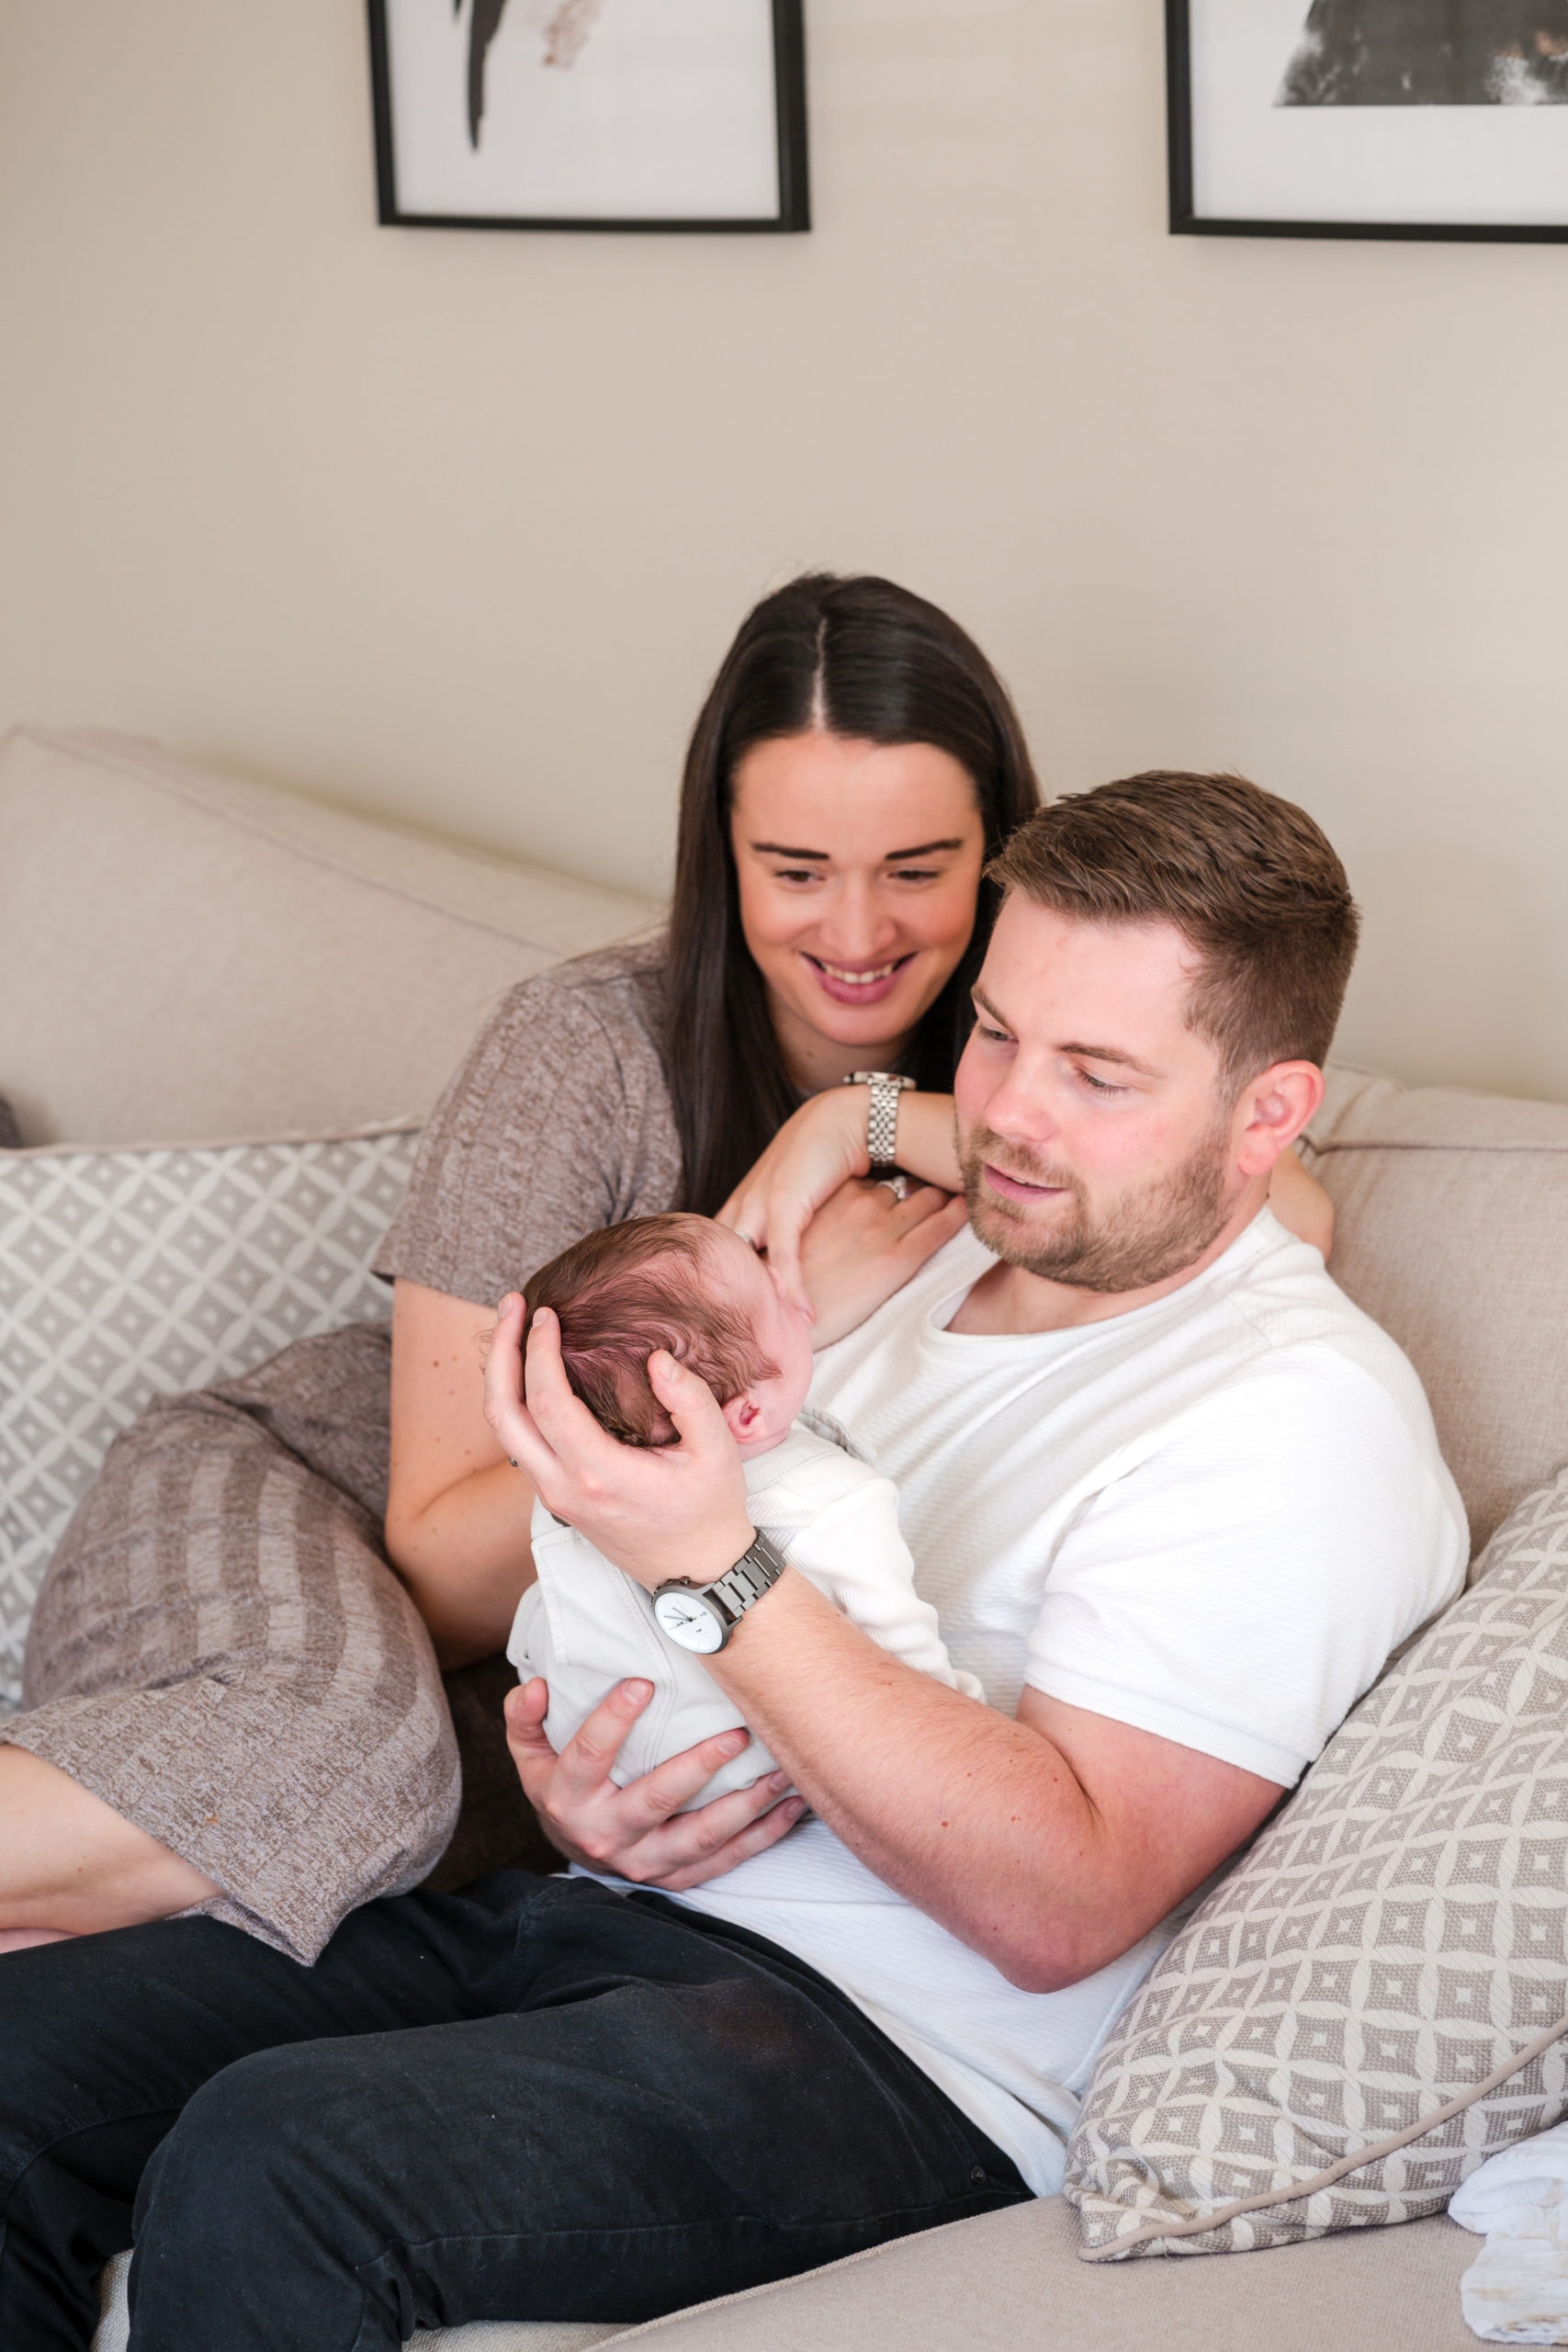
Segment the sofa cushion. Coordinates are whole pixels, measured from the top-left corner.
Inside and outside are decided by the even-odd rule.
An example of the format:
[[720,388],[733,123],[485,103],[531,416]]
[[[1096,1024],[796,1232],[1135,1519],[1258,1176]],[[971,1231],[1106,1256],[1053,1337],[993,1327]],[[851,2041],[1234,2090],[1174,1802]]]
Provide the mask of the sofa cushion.
[[1338,1219],[1331,1270],[1347,1292],[1404,1346],[1427,1386],[1443,1451],[1465,1499],[1476,1552],[1515,1504],[1568,1456],[1568,1106],[1434,1088],[1406,1089],[1375,1073],[1344,1065],[1331,1069],[1328,1096],[1309,1134],[1308,1162],[1333,1196]]
[[645,930],[659,913],[654,902],[463,848],[267,786],[191,768],[146,743],[112,736],[17,731],[0,743],[0,1075],[29,1143],[227,1139],[423,1117],[496,999],[515,982],[563,959]]
[[1458,2278],[1474,2254],[1474,2240],[1444,2217],[1401,2231],[1307,2244],[1267,2264],[1147,2265],[1089,2268],[1077,2262],[1070,2208],[1055,2197],[885,2245],[809,2275],[647,2324],[612,2341],[652,2352],[1475,2352],[1459,2311]]
[[405,1187],[418,1136],[401,1128],[265,1145],[113,1150],[33,1150],[0,1155],[0,1706],[19,1701],[23,1646],[39,1579],[71,1514],[117,1434],[154,1394],[200,1386],[250,1369],[294,1340],[389,1313],[389,1292],[368,1270]]
[[1568,1469],[1524,1503],[1492,1540],[1475,1581],[1352,1712],[1288,1805],[1194,1915],[1124,2013],[1094,2071],[1069,2152],[1066,2184],[1091,2253],[1231,2251],[1432,2213],[1494,2149],[1558,2120],[1568,2102]]
[[[1266,2264],[1145,2265],[1088,2269],[1077,2261],[1075,2218],[1061,2198],[1051,2198],[891,2242],[802,2276],[726,2298],[624,2331],[567,2323],[490,2323],[413,2337],[412,2352],[570,2352],[596,2341],[661,2352],[1474,2352],[1474,2344],[1461,2316],[1458,2280],[1474,2256],[1475,2240],[1444,2217],[1368,2237],[1341,2236],[1305,2245]],[[114,2297],[94,2352],[125,2352],[123,2292]]]
[[14,1110],[6,1098],[0,1095],[0,1151],[21,1148],[22,1138]]

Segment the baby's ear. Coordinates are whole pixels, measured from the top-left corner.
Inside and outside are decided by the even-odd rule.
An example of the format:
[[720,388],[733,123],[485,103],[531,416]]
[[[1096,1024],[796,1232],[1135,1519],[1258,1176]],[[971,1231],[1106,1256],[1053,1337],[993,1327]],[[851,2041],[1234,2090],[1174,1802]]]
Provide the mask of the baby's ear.
[[761,1417],[761,1408],[754,1398],[746,1391],[724,1403],[721,1408],[726,1424],[738,1442],[746,1442],[756,1434],[757,1426]]

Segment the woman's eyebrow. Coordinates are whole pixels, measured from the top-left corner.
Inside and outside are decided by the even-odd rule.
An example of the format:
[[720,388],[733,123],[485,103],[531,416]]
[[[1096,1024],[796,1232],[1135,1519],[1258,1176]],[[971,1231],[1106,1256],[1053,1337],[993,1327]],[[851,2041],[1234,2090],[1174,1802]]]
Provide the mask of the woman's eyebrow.
[[897,864],[937,853],[962,849],[965,845],[962,838],[954,838],[933,841],[912,848],[901,849],[887,853],[884,862],[889,864]]
[[[953,837],[886,853],[882,862],[887,864],[898,864],[942,852],[961,850],[965,844],[961,838]],[[753,842],[749,845],[754,854],[776,855],[802,861],[828,862],[829,853],[788,846],[770,842]]]

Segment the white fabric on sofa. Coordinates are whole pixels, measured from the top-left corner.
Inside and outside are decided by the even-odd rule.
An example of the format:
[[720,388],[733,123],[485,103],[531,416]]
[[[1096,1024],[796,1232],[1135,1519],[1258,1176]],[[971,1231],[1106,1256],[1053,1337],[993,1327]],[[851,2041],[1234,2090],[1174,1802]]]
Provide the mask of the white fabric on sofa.
[[196,769],[131,738],[19,729],[0,742],[0,1092],[11,1098],[27,1143],[210,1140],[355,1127],[424,1115],[500,992],[553,963],[645,931],[658,917],[656,903],[348,813],[276,788]]

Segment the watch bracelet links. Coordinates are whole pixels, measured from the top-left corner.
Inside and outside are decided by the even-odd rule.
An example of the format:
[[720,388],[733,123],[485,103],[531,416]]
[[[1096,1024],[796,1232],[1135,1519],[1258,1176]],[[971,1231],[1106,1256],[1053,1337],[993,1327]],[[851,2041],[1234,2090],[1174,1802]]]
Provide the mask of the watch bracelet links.
[[912,1089],[913,1081],[901,1074],[876,1071],[858,1071],[843,1082],[866,1084],[868,1091],[866,1148],[871,1171],[874,1173],[897,1167],[897,1138],[900,1093]]
[[710,1594],[717,1593],[736,1622],[779,1580],[787,1564],[769,1539],[760,1532],[745,1555],[706,1589]]

